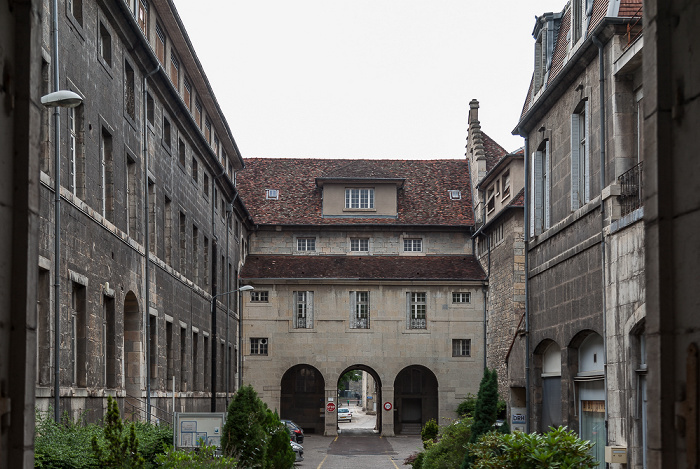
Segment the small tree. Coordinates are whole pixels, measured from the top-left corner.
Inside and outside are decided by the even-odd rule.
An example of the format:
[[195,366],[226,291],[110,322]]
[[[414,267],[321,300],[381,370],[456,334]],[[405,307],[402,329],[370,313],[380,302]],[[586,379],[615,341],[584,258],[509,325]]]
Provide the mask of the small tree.
[[474,411],[474,422],[472,426],[471,433],[470,442],[476,442],[480,436],[492,430],[497,418],[498,409],[498,395],[497,372],[493,370],[486,369],[480,384]]
[[421,436],[423,443],[425,449],[429,442],[434,442],[438,435],[439,431],[439,427],[435,419],[429,419],[423,427],[421,431]]
[[98,463],[99,467],[112,468],[140,468],[144,467],[144,459],[138,454],[138,440],[136,437],[134,424],[129,425],[129,431],[128,435],[124,435],[124,428],[121,419],[117,403],[110,395],[108,398],[108,410],[105,418],[104,437],[107,443],[107,447],[103,449],[98,443],[96,436],[92,437],[92,448]]

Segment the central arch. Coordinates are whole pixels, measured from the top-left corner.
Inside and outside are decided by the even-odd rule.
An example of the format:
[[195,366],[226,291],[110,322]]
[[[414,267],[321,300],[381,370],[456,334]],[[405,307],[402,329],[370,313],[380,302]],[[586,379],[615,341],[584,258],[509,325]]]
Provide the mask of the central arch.
[[397,434],[419,434],[422,427],[428,420],[433,419],[438,420],[438,380],[434,373],[426,367],[419,365],[412,365],[401,370],[395,379],[394,388],[394,397],[396,408],[394,414],[394,429]]
[[324,428],[324,402],[325,380],[321,372],[316,368],[310,365],[301,364],[294,366],[285,372],[281,380],[280,413],[280,418],[291,420],[303,428],[305,432],[323,434]]
[[382,382],[377,372],[371,367],[361,364],[355,364],[347,367],[340,373],[336,389],[339,389],[340,382],[345,374],[351,371],[361,371],[366,373],[364,384],[359,392],[360,397],[346,395],[342,396],[338,392],[338,408],[343,407],[344,402],[348,400],[348,404],[356,402],[363,413],[370,415],[375,415],[374,424],[367,430],[381,432],[382,430],[382,413],[381,409],[382,397]]

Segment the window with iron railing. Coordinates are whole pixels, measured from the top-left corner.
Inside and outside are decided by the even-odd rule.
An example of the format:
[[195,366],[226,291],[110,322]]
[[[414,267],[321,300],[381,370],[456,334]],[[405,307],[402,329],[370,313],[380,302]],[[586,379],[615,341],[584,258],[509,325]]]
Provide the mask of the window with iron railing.
[[643,170],[643,162],[640,162],[618,177],[618,182],[620,186],[620,194],[618,199],[620,204],[621,212],[622,217],[641,207],[643,198],[642,174]]

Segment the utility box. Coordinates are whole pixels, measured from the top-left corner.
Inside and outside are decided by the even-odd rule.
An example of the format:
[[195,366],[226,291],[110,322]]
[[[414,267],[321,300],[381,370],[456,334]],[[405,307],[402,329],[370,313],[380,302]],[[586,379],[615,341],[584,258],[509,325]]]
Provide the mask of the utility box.
[[627,448],[623,446],[605,446],[605,463],[614,463],[627,464]]
[[195,448],[203,444],[210,446],[220,447],[221,436],[226,417],[226,413],[222,412],[216,413],[205,413],[187,412],[185,413],[175,413],[174,432],[174,443],[176,448]]

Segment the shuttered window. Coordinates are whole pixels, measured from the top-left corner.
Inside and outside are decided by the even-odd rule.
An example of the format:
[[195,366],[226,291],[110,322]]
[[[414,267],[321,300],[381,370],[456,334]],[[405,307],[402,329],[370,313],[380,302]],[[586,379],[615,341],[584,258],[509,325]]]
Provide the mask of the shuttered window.
[[294,291],[294,314],[293,323],[295,329],[313,329],[313,301],[314,291]]
[[580,111],[572,114],[571,119],[571,211],[576,210],[585,204],[590,201],[590,164],[588,139],[589,135],[589,110],[588,101],[584,101]]
[[365,291],[350,291],[350,304],[351,308],[350,321],[350,328],[355,329],[370,329],[370,303],[369,292]]

